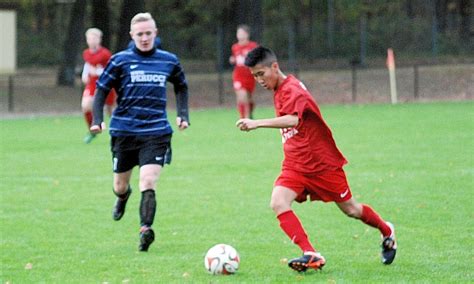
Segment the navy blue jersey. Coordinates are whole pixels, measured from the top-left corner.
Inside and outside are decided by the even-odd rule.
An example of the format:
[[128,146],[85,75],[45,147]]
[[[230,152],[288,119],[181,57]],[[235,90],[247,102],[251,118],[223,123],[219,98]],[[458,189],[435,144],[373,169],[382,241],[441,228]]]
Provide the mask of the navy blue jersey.
[[177,97],[181,95],[186,98],[186,111],[187,109],[187,84],[183,70],[176,55],[166,51],[155,49],[148,52],[141,52],[136,47],[114,54],[97,82],[97,87],[108,93],[112,87],[117,91],[117,106],[112,115],[110,123],[110,136],[151,135],[162,136],[173,132],[167,117],[166,106],[167,102],[166,89],[167,80],[172,83]]

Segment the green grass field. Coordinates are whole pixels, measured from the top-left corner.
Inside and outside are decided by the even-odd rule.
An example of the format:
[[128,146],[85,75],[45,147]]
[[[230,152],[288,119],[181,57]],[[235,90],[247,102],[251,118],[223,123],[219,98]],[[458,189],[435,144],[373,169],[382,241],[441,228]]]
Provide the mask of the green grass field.
[[[119,223],[110,218],[113,204],[111,161],[107,135],[102,135],[89,145],[82,144],[85,127],[81,116],[1,120],[0,222],[0,282],[5,283],[301,283],[305,282],[340,283],[432,282],[445,283],[474,282],[474,219],[473,208],[474,146],[474,102],[386,105],[324,106],[321,110],[332,129],[339,147],[351,163],[345,168],[355,197],[362,202],[371,204],[382,216],[396,225],[399,249],[395,262],[390,267],[380,264],[379,235],[377,231],[343,215],[334,204],[315,203],[295,204],[294,209],[300,217],[313,243],[328,260],[323,272],[296,273],[287,268],[284,259],[299,256],[300,252],[280,230],[275,217],[268,204],[274,178],[278,175],[282,156],[281,141],[278,130],[261,129],[250,133],[239,132],[234,126],[236,110],[205,110],[192,112],[192,127],[183,133],[175,133],[173,141],[173,164],[165,169],[159,182],[157,193],[158,208],[154,226],[158,238],[147,253],[138,253],[138,211],[137,168],[131,185],[135,188],[124,217]],[[217,243],[227,243],[237,248],[241,257],[241,268],[234,276],[211,276],[204,270],[203,257],[209,247]],[[273,109],[257,109],[257,117],[273,116]]]

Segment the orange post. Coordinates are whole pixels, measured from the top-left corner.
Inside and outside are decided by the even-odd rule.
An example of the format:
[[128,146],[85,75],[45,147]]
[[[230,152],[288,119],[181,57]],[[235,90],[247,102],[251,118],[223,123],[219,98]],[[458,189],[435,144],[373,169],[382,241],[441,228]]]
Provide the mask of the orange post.
[[391,100],[392,104],[396,104],[397,102],[397,95],[396,82],[395,65],[395,61],[393,49],[389,48],[387,51],[387,62],[386,62],[388,70],[389,70],[390,84]]
[[388,50],[387,48],[387,58],[386,62],[388,70],[389,69],[395,69],[395,63],[393,49],[389,48]]

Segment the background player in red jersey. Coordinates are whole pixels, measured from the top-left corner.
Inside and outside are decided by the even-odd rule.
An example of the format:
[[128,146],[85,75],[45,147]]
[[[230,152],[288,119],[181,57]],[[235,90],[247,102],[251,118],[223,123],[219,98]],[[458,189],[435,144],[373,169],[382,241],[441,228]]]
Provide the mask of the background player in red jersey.
[[238,42],[232,45],[232,54],[228,61],[233,65],[235,65],[233,73],[233,87],[236,94],[237,107],[241,118],[248,118],[252,116],[255,105],[252,95],[255,88],[255,81],[247,66],[244,64],[247,53],[259,45],[255,42],[250,40],[250,28],[246,25],[239,25],[237,29],[236,35]]
[[391,264],[395,258],[396,250],[396,244],[394,228],[392,224],[384,221],[372,208],[367,205],[358,203],[352,195],[343,168],[347,161],[337,147],[333,138],[331,131],[325,122],[315,101],[304,85],[292,75],[285,75],[280,69],[274,51],[264,47],[259,47],[248,53],[245,63],[250,69],[257,82],[266,89],[274,92],[274,104],[277,118],[253,120],[244,118],[237,121],[236,125],[243,131],[250,131],[259,128],[280,128],[283,140],[284,158],[282,165],[282,172],[275,182],[271,199],[271,207],[277,215],[281,228],[293,242],[301,248],[303,256],[289,261],[288,265],[293,269],[299,271],[304,271],[309,268],[320,269],[326,262],[323,256],[314,249],[300,221],[291,208],[293,201],[302,202],[306,201],[309,194],[310,201],[319,200],[326,202],[335,202],[340,209],[348,216],[358,219],[370,226],[380,230],[382,237],[382,263]]
[[[84,65],[82,75],[82,80],[85,85],[82,98],[81,104],[82,110],[89,130],[92,123],[92,110],[97,78],[101,75],[111,56],[111,52],[106,48],[101,46],[102,34],[101,30],[94,28],[89,28],[85,34],[88,47],[83,53]],[[106,103],[106,108],[109,115],[111,115],[115,103],[116,97],[115,91],[112,89],[107,98]],[[84,143],[90,143],[96,135],[89,132],[84,139]]]

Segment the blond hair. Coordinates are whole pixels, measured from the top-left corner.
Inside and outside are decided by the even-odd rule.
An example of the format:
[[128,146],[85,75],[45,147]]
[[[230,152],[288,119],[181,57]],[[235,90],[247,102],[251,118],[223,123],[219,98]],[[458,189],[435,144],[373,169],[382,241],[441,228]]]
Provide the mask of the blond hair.
[[249,25],[243,24],[241,24],[237,26],[237,30],[240,29],[244,30],[249,36],[251,33],[251,29]]
[[88,34],[93,34],[98,36],[98,37],[102,38],[103,34],[103,33],[100,29],[96,28],[89,28],[85,33],[86,36],[90,35]]
[[154,19],[153,18],[150,13],[146,12],[144,13],[139,13],[134,16],[131,21],[130,28],[131,29],[134,24],[141,22],[152,21],[156,28],[156,23]]

